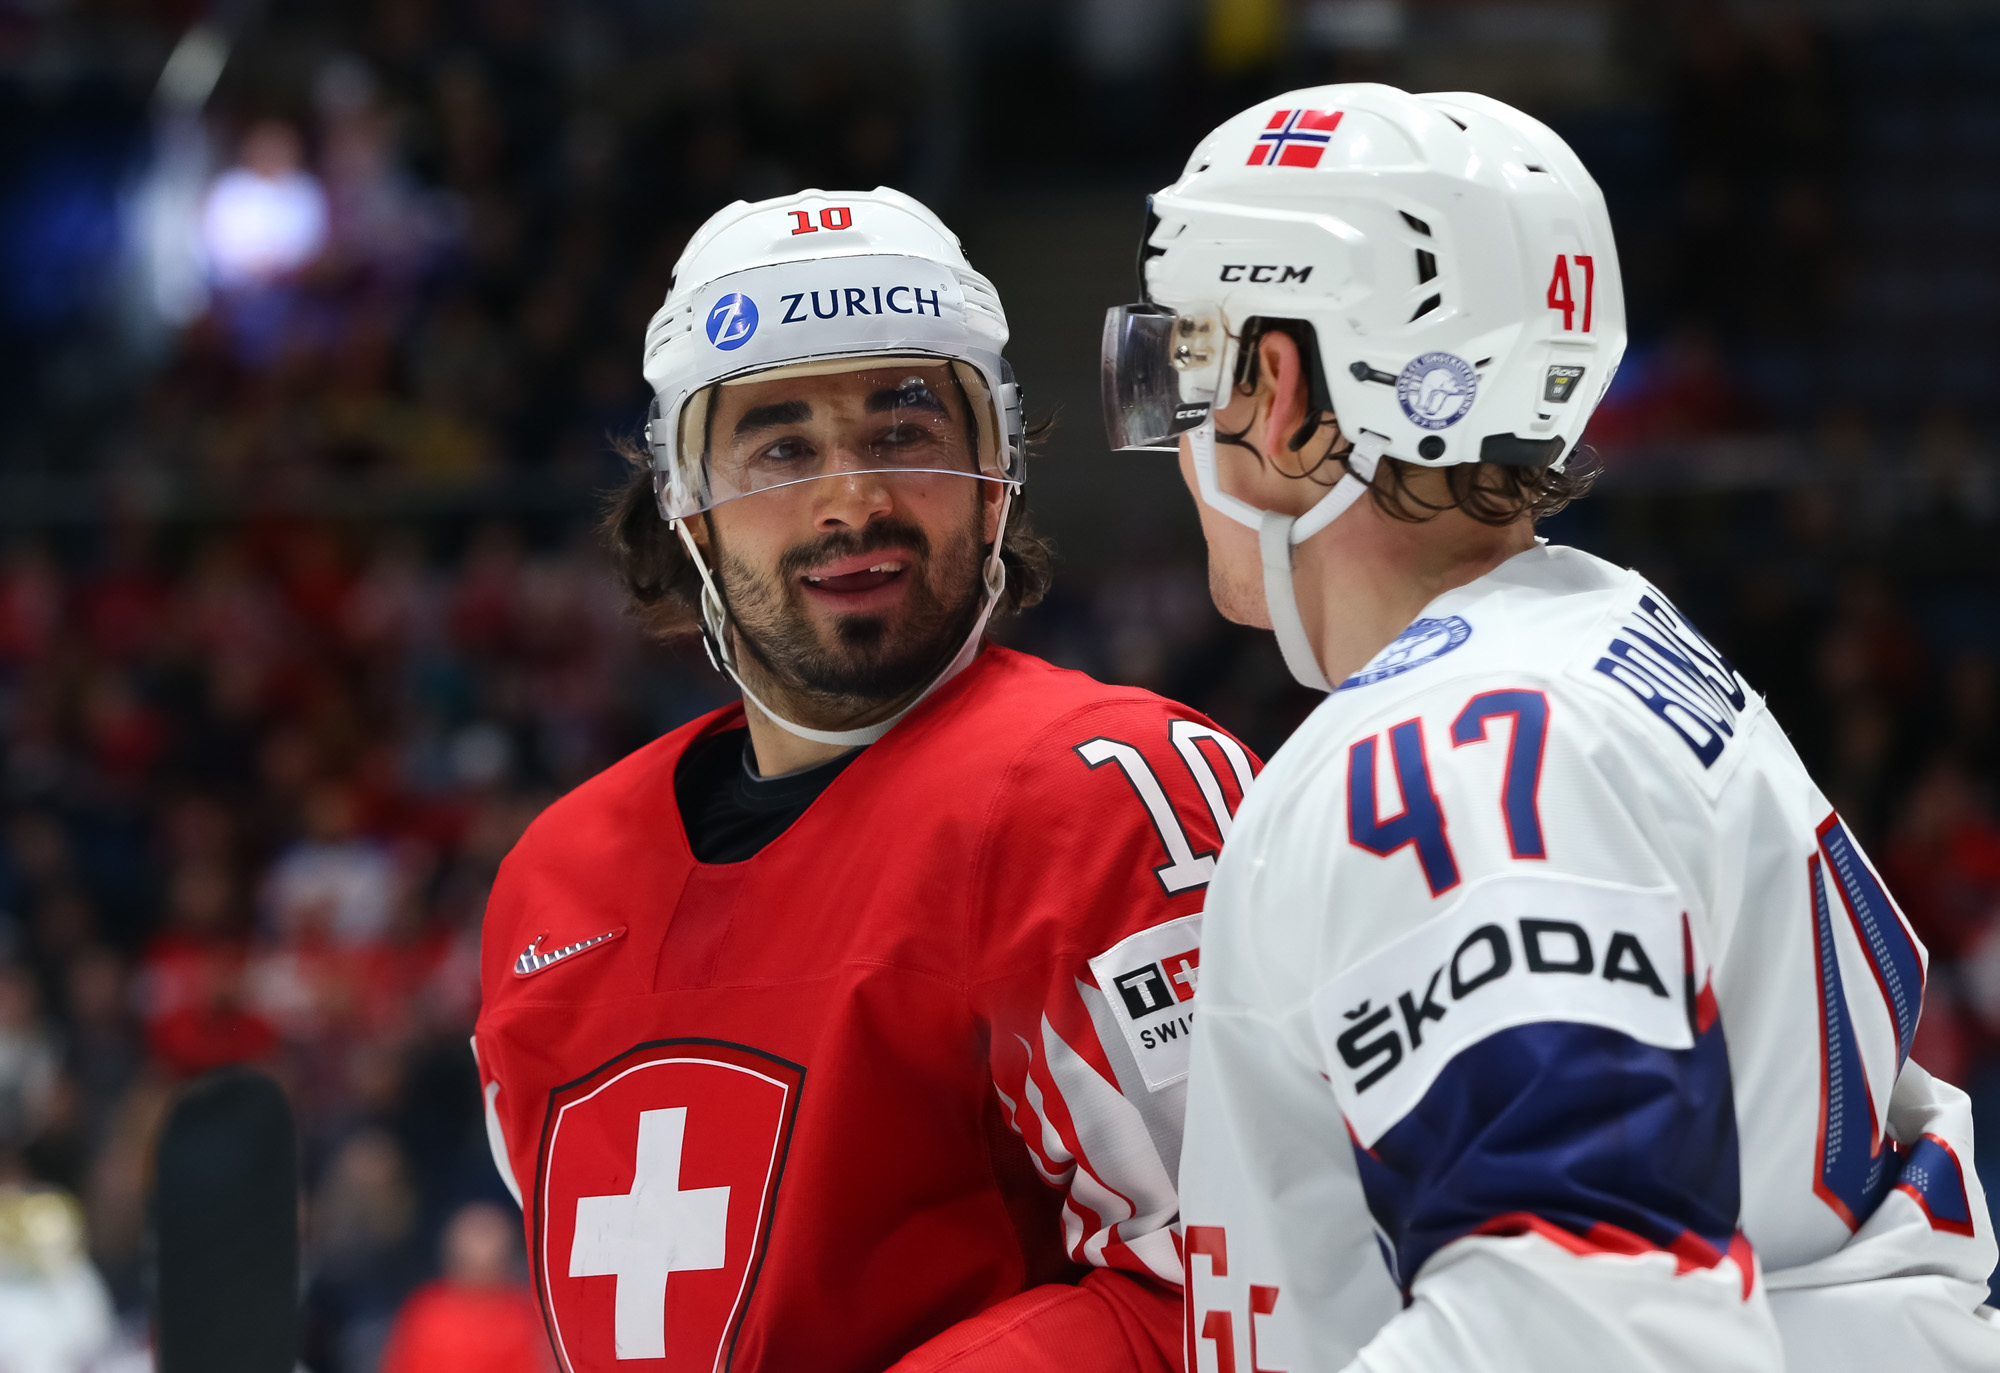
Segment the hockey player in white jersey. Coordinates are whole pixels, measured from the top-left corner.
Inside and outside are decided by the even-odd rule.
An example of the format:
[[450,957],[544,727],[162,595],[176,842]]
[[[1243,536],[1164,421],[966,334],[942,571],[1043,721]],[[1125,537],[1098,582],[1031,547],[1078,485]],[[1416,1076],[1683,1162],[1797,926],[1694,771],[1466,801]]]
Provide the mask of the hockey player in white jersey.
[[1926,952],[1757,694],[1643,577],[1535,538],[1532,521],[1580,489],[1565,465],[1626,344],[1619,267],[1601,194],[1568,146],[1542,125],[1491,99],[1351,84],[1295,91],[1233,117],[1199,145],[1180,180],[1153,198],[1140,258],[1144,300],[1107,318],[1103,378],[1114,447],[1177,447],[1209,544],[1212,589],[1225,615],[1274,629],[1294,675],[1329,695],[1264,771],[1235,822],[1208,897],[1182,1174],[1189,1373],[2000,1368],[2000,1325],[1982,1304],[1997,1251],[1972,1155],[1968,1098],[1908,1059],[1924,990]]

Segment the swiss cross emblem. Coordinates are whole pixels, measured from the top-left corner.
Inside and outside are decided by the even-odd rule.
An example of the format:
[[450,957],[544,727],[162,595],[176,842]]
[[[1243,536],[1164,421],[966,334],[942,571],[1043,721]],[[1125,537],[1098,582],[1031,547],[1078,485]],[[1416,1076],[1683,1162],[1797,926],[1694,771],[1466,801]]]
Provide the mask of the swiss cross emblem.
[[1198,947],[1170,955],[1162,960],[1162,967],[1166,970],[1168,983],[1176,1000],[1183,1002],[1193,999],[1198,981],[1200,956]]
[[552,1093],[539,1166],[534,1264],[556,1351],[568,1373],[615,1369],[643,1373],[724,1373],[767,1243],[771,1213],[804,1075],[803,1067],[744,1046],[704,1040],[670,1040],[641,1045]]
[[1272,113],[1264,130],[1259,133],[1249,152],[1245,165],[1314,168],[1318,166],[1323,154],[1342,118],[1342,111],[1278,110]]

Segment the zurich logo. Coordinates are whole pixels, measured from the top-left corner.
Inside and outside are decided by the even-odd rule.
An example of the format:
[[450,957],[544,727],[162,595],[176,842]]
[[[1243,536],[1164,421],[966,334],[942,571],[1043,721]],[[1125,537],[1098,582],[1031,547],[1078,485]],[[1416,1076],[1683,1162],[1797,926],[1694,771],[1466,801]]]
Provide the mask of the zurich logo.
[[1440,430],[1460,421],[1470,409],[1476,396],[1478,379],[1473,367],[1457,356],[1446,352],[1431,352],[1414,357],[1401,371],[1396,382],[1397,395],[1405,414],[1414,423],[1423,429]]
[[1342,682],[1337,689],[1342,691],[1368,685],[1417,668],[1459,647],[1468,640],[1472,632],[1471,626],[1460,617],[1454,615],[1436,618],[1420,618],[1412,623],[1361,670]]
[[746,294],[734,293],[722,297],[712,306],[707,316],[706,333],[711,344],[719,350],[733,350],[748,342],[756,331],[759,317],[755,304]]

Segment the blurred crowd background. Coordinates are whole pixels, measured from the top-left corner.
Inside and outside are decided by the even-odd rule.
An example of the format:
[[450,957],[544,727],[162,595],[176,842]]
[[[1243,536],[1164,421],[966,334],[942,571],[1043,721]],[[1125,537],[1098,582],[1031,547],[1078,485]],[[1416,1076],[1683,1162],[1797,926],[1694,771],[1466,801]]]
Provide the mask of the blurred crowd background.
[[632,748],[726,698],[700,653],[638,640],[591,534],[602,491],[622,476],[609,442],[641,424],[640,339],[691,229],[723,203],[806,187],[898,185],[938,207],[1007,300],[1030,409],[1058,425],[1030,475],[1030,503],[1061,553],[1056,594],[1002,634],[1030,652],[1189,700],[1268,753],[1310,708],[1263,635],[1230,628],[1209,607],[1198,535],[1170,464],[1103,451],[1095,400],[1098,319],[1127,298],[1142,204],[1214,122],[1269,92],[1330,78],[1481,91],[1520,103],[1567,135],[1608,192],[1632,304],[1634,347],[1590,435],[1605,470],[1598,492],[1545,530],[1654,577],[1745,671],[1867,844],[1932,951],[1918,1058],[1976,1093],[1986,1176],[2000,1183],[2000,610],[1995,594],[2000,329],[2000,19],[1986,5],[1575,0],[240,0],[0,0],[0,1371],[145,1368],[144,1227],[150,1143],[178,1082],[233,1061],[269,1068],[292,1092],[305,1143],[308,1351],[313,1373],[499,1370],[538,1318],[521,1284],[513,1209],[488,1160],[469,1036],[482,903],[497,863],[540,806]]

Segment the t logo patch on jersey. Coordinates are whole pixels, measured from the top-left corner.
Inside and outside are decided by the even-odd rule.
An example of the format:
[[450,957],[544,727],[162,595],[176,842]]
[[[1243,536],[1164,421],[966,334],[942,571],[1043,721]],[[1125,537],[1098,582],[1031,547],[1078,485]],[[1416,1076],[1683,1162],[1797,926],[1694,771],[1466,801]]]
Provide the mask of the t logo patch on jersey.
[[533,1264],[556,1351],[569,1373],[615,1367],[671,1373],[722,1373],[728,1366],[767,1242],[770,1218],[804,1075],[803,1067],[750,1048],[708,1040],[667,1040],[639,1046],[552,1093],[538,1168]]
[[1175,919],[1134,934],[1088,962],[1149,1089],[1155,1092],[1184,1078],[1188,1070],[1188,1048],[1193,1026],[1193,1004],[1199,976],[1200,914]]

